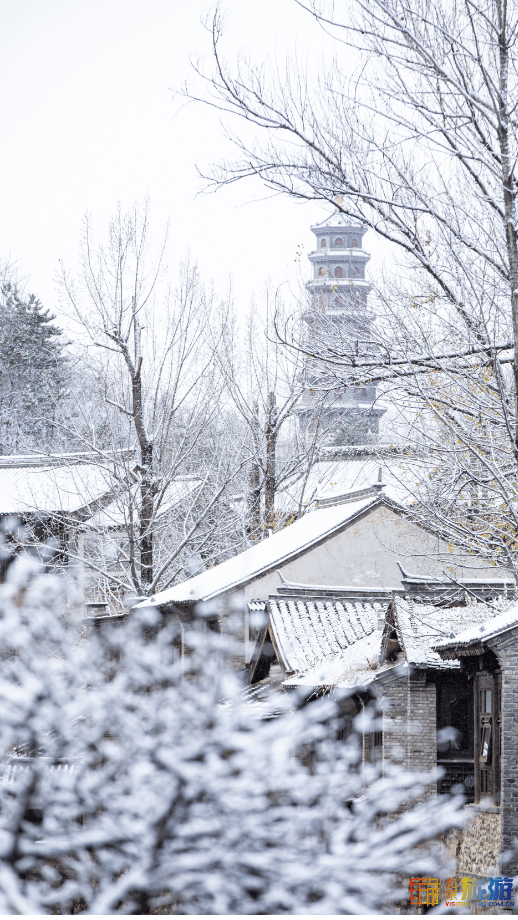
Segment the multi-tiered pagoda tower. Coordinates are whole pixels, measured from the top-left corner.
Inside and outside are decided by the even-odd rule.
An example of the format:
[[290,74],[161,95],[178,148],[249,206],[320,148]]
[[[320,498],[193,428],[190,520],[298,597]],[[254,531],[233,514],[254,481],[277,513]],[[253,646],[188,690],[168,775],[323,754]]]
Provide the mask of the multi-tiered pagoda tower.
[[[308,328],[308,340],[315,342],[315,354],[321,354],[327,344],[337,349],[354,347],[359,352],[369,350],[369,331],[372,321],[367,302],[370,286],[365,279],[365,267],[371,256],[362,248],[362,240],[367,228],[353,223],[338,210],[324,221],[310,228],[316,237],[316,249],[308,255],[313,268],[313,279],[306,284],[310,297],[310,309],[305,317]],[[321,361],[308,359],[306,370],[307,389],[299,411],[301,424],[311,427],[319,417],[321,429],[327,431],[326,442],[337,445],[363,445],[376,443],[379,433],[379,420],[385,410],[376,405],[376,386],[340,388],[331,368]]]

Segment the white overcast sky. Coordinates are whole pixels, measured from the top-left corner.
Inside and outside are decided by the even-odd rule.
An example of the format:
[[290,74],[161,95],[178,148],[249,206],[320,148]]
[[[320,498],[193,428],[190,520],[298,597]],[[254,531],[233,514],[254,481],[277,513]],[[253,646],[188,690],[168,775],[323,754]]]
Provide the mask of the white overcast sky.
[[[188,57],[193,53],[210,54],[210,38],[199,21],[211,5],[204,0],[0,0],[2,35],[0,108],[3,140],[0,150],[0,257],[14,252],[29,280],[28,286],[51,308],[56,307],[56,277],[60,258],[71,270],[76,266],[81,218],[88,209],[100,237],[118,200],[125,207],[149,194],[157,237],[166,219],[171,218],[171,266],[185,255],[188,246],[206,278],[223,291],[232,273],[237,303],[246,310],[252,292],[259,292],[268,274],[276,284],[295,279],[298,269],[294,261],[299,243],[308,251],[313,247],[309,224],[324,218],[326,213],[315,204],[302,205],[280,197],[265,199],[260,187],[242,183],[214,195],[196,195],[201,185],[194,165],[206,166],[226,151],[218,114],[206,106],[191,104],[178,111],[170,90],[192,76]],[[228,27],[225,49],[230,58],[245,48],[259,59],[294,46],[318,55],[326,52],[326,41],[310,17],[292,0],[224,0]]]

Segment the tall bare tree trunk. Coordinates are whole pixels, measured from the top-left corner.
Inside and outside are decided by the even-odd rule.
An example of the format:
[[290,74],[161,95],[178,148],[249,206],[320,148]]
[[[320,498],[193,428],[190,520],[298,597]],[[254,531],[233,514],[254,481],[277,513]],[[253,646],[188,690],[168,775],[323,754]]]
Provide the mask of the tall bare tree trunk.
[[141,333],[139,317],[133,300],[133,316],[135,359],[134,367],[128,364],[132,379],[132,401],[133,417],[140,448],[140,523],[139,530],[141,581],[141,587],[144,594],[149,593],[153,580],[153,530],[154,508],[153,446],[147,435],[144,416],[142,374]]
[[265,430],[266,454],[265,489],[265,525],[268,529],[274,524],[275,514],[276,470],[276,448],[278,431],[277,427],[276,406],[276,394],[271,390],[268,394],[266,423]]
[[509,263],[509,275],[514,343],[514,356],[513,365],[515,425],[514,450],[516,459],[518,459],[518,251],[516,225],[516,185],[514,177],[514,164],[511,157],[509,132],[510,128],[509,105],[509,42],[507,18],[507,5],[499,0],[496,4],[496,14],[498,26],[499,80],[498,138],[500,147],[507,251]]
[[142,476],[140,488],[141,496],[140,541],[141,577],[142,586],[144,593],[148,593],[154,577],[153,562],[153,529],[154,503],[153,458],[153,446],[149,443],[141,453],[142,459]]
[[253,537],[256,533],[260,523],[261,513],[261,472],[258,462],[253,462],[250,470],[249,477],[248,512],[248,536]]

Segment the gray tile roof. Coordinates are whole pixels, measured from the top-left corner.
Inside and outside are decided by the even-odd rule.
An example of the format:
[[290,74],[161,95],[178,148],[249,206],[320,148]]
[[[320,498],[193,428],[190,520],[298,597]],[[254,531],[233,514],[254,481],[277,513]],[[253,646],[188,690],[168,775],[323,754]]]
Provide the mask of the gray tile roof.
[[311,598],[270,596],[268,606],[272,638],[277,647],[277,652],[286,671],[293,673],[305,672],[324,660],[342,659],[346,650],[378,631],[378,622],[384,617],[384,607],[378,603],[352,603],[335,598],[317,597]]
[[482,603],[474,603],[457,607],[440,608],[427,604],[416,603],[407,599],[397,598],[395,602],[395,616],[394,623],[400,644],[407,662],[418,667],[449,668],[460,666],[457,660],[444,661],[433,648],[437,643],[450,637],[452,633],[457,634],[471,626],[485,622],[491,615],[493,609]]
[[286,581],[283,579],[282,583],[276,587],[276,595],[293,597],[298,596],[324,599],[328,598],[339,599],[343,604],[344,600],[353,604],[358,603],[379,604],[385,609],[387,605],[395,594],[402,591],[401,587],[395,586],[355,586],[306,584]]
[[482,622],[471,620],[469,627],[459,631],[452,630],[452,634],[435,644],[435,649],[443,656],[447,658],[468,653],[471,648],[477,654],[482,652],[484,642],[518,626],[518,606],[514,600],[508,602],[507,609],[498,611],[494,608],[492,618],[485,618]]
[[70,781],[75,770],[75,764],[58,764],[46,763],[44,758],[40,758],[33,761],[29,759],[19,763],[15,759],[4,765],[0,765],[0,787],[5,786],[15,786],[22,783],[28,783],[31,778],[33,769],[36,767],[39,773],[43,772],[43,778],[49,782],[53,779],[60,777]]

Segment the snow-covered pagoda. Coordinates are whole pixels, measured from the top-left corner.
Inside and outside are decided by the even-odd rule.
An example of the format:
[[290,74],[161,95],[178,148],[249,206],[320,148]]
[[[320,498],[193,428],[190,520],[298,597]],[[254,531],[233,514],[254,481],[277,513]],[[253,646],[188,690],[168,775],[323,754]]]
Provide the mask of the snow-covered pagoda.
[[[313,269],[313,278],[308,282],[309,308],[304,317],[308,330],[308,342],[315,342],[314,350],[317,356],[325,352],[327,340],[340,351],[341,343],[361,349],[368,348],[369,330],[372,320],[368,305],[369,283],[365,278],[365,267],[371,256],[362,247],[362,240],[367,228],[353,223],[338,210],[322,222],[310,227],[316,238],[316,248],[308,256]],[[363,445],[377,443],[379,432],[379,420],[385,410],[377,404],[376,385],[344,388],[338,387],[332,366],[309,358],[306,369],[307,390],[300,407],[299,415],[302,426],[311,428],[318,420],[321,429],[327,432],[326,440],[337,445]]]

